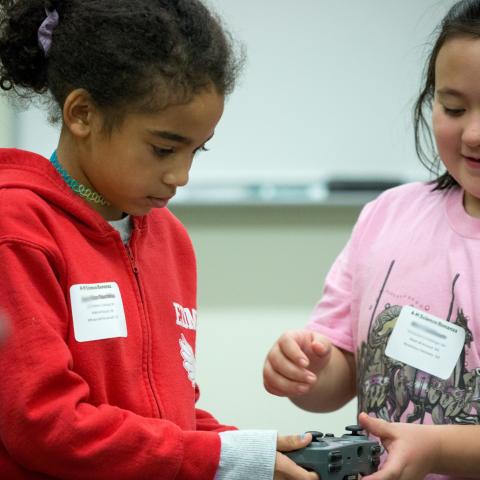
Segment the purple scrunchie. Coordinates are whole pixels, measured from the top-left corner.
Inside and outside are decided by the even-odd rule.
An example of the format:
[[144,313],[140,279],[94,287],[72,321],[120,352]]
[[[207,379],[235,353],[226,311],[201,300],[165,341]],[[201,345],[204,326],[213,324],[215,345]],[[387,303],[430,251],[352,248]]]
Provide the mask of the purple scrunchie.
[[39,44],[45,52],[45,56],[47,57],[52,44],[52,38],[54,29],[57,27],[59,21],[59,17],[58,13],[55,9],[50,11],[45,9],[47,15],[46,19],[42,23],[39,28],[38,33],[38,38]]

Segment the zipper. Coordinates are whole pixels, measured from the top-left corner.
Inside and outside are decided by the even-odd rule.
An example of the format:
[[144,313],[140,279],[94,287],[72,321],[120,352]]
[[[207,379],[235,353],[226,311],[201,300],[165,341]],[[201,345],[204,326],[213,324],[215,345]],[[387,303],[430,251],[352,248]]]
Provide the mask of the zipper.
[[129,244],[127,244],[126,247],[127,252],[132,268],[134,274],[136,279],[138,288],[139,288],[140,294],[142,298],[142,304],[143,302],[143,297],[141,291],[138,277],[139,271],[136,261],[131,248]]
[[[125,246],[130,263],[134,274],[142,305],[143,315],[146,323],[148,324],[148,320],[146,312],[144,297],[139,277],[139,270],[132,248],[128,242]],[[151,344],[150,346],[151,339],[151,335],[149,325],[147,325],[147,330],[146,335],[148,335],[147,342],[147,356],[148,354],[147,363],[147,376],[149,384],[150,389],[154,400],[157,411],[158,418],[162,418],[161,412],[160,403],[155,392],[151,369],[150,365],[151,363]]]

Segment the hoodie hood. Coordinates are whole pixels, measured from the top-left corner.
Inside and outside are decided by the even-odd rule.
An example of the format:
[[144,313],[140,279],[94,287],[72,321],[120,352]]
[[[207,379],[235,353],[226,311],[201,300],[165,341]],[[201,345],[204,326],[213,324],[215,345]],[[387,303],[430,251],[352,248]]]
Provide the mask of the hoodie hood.
[[[95,210],[89,206],[87,202],[73,192],[53,166],[49,160],[42,156],[34,153],[18,149],[0,149],[0,189],[22,190],[29,195],[34,195],[53,207],[62,210],[65,215],[80,223],[97,234],[104,235],[112,231],[107,221]],[[136,223],[143,223],[143,217],[136,217]]]

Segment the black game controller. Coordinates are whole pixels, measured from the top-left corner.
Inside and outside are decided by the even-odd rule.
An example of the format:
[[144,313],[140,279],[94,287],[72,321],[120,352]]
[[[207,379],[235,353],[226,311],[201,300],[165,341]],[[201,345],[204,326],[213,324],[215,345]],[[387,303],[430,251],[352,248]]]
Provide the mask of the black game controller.
[[336,437],[330,433],[325,434],[314,431],[306,432],[312,434],[313,440],[308,446],[302,449],[283,453],[300,466],[307,470],[316,472],[322,480],[357,480],[359,473],[363,476],[371,474],[377,471],[380,460],[381,448],[378,442],[370,439],[362,433],[362,428],[356,424],[345,428],[352,433],[345,434],[341,437]]

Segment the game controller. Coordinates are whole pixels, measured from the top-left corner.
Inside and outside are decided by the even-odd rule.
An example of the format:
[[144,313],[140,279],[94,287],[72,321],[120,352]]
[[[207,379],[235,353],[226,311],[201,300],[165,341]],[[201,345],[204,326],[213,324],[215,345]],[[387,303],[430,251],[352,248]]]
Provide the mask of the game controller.
[[377,441],[370,439],[362,433],[362,428],[356,424],[345,428],[352,433],[336,437],[330,433],[325,434],[315,431],[306,432],[312,434],[313,440],[308,446],[302,449],[283,453],[297,464],[307,470],[316,472],[322,480],[357,480],[359,474],[363,476],[371,474],[377,471],[380,462],[381,446]]

